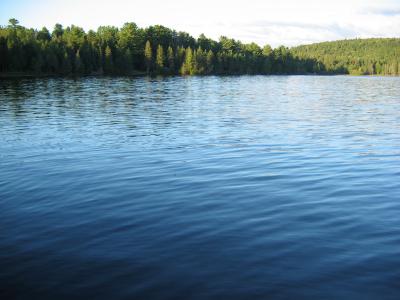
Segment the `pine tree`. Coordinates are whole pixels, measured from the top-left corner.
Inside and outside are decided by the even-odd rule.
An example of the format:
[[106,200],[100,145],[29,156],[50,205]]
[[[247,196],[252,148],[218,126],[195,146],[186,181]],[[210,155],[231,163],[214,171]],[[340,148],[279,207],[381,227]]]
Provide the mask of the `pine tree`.
[[16,28],[19,23],[20,22],[16,19],[14,18],[10,18],[12,19],[9,19],[9,26],[13,28]]
[[197,75],[198,73],[197,55],[197,50],[193,50],[192,60],[191,65],[190,75]]
[[151,46],[150,41],[147,41],[145,45],[145,52],[144,50],[145,62],[147,74],[148,72],[149,74],[152,69],[152,50]]
[[164,69],[164,51],[162,45],[158,45],[157,49],[156,58],[156,67],[157,71],[159,74],[163,73]]
[[74,66],[74,72],[79,74],[83,74],[85,69],[80,56],[80,53],[79,49],[76,53],[75,57]]
[[184,62],[181,68],[181,74],[184,75],[191,75],[193,72],[193,52],[191,48],[192,47],[187,47],[185,53],[185,57]]
[[42,71],[43,63],[43,59],[41,53],[39,53],[34,57],[33,58],[31,64],[32,64],[32,68],[34,72],[39,73]]
[[70,74],[72,70],[72,67],[70,58],[67,52],[65,50],[64,52],[61,65],[61,73],[65,75]]
[[167,51],[167,55],[168,67],[170,73],[173,74],[175,73],[175,59],[174,52],[171,46],[169,46]]
[[213,73],[214,69],[214,61],[215,59],[214,54],[212,50],[209,50],[207,54],[206,61],[206,73],[209,74]]
[[86,32],[80,27],[72,25],[64,29],[60,24],[56,24],[51,35],[45,27],[41,30],[30,29],[20,25],[16,19],[10,19],[9,26],[0,26],[0,72],[21,71],[51,72],[62,74],[89,74],[94,71],[112,74],[128,74],[135,68],[144,71],[174,74],[179,72],[185,75],[204,74],[294,74],[314,72],[320,74],[364,74],[395,75],[400,73],[400,62],[398,52],[400,45],[400,39],[359,39],[320,43],[289,48],[283,47],[273,49],[267,44],[263,49],[254,43],[245,44],[233,39],[222,37],[219,42],[209,39],[202,35],[196,40],[187,33],[177,32],[162,26],[154,26],[144,29],[133,23],[126,23],[121,29],[111,26],[100,26],[97,32],[90,30]]
[[185,52],[186,52],[185,48],[184,48],[180,46],[180,47],[177,48],[176,57],[176,69],[180,71],[184,63],[185,56]]
[[104,71],[103,64],[103,51],[101,47],[98,47],[97,51],[94,54],[94,55],[97,59],[96,63],[97,67],[96,72],[99,72],[101,75]]
[[111,49],[108,45],[105,50],[104,68],[104,72],[108,74],[110,74],[113,72],[114,68],[112,53]]
[[202,49],[200,46],[196,52],[195,59],[195,73],[198,74],[202,75],[206,73],[207,64],[206,59],[206,52],[202,50]]
[[124,68],[129,72],[132,71],[133,67],[133,63],[132,52],[130,49],[127,49],[124,54],[124,60],[125,64]]
[[46,71],[54,73],[55,72],[58,70],[59,66],[56,54],[52,48],[48,48],[46,51],[45,62],[46,60]]
[[0,71],[5,71],[7,68],[8,54],[7,41],[5,37],[0,37]]

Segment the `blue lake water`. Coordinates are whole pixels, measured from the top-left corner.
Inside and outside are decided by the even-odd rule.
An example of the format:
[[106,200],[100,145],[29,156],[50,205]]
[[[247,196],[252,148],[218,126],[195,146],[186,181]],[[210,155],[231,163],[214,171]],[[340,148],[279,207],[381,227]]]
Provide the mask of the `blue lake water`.
[[105,78],[14,80],[0,80],[0,299],[364,299],[400,299],[400,77],[241,76],[236,77]]

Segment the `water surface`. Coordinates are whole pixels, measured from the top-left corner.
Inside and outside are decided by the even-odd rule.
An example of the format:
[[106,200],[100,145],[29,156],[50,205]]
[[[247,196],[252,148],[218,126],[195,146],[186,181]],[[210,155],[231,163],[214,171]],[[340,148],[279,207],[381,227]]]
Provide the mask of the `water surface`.
[[51,79],[0,81],[0,299],[355,299],[400,299],[400,78],[381,77],[257,76],[236,77],[116,78]]

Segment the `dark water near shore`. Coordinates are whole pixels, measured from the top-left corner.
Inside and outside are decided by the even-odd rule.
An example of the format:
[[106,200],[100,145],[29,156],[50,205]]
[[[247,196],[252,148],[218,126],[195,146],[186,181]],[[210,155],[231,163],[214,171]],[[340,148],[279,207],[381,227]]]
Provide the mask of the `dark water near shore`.
[[155,79],[101,78],[0,81],[0,299],[364,299],[400,299],[400,78],[291,76],[285,77],[244,76],[240,77],[200,77]]

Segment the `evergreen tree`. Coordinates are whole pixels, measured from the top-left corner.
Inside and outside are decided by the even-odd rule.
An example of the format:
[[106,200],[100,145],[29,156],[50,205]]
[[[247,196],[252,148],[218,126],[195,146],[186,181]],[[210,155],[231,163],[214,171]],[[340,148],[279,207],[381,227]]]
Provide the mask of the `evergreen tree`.
[[207,64],[207,55],[205,51],[200,47],[199,47],[196,52],[195,59],[195,73],[201,75],[206,74]]
[[186,49],[180,46],[177,48],[176,59],[176,70],[180,72],[181,70],[181,68],[184,62],[185,57]]
[[105,55],[104,62],[104,72],[107,74],[112,74],[114,70],[114,68],[113,57],[111,48],[108,45],[105,49],[104,57]]
[[4,37],[0,36],[0,72],[3,72],[7,70],[8,52],[7,45],[7,41]]
[[72,71],[72,66],[70,58],[67,52],[65,50],[64,52],[61,64],[61,73],[65,75],[67,75],[71,73]]
[[97,58],[97,66],[96,70],[101,74],[104,73],[104,66],[103,68],[104,62],[104,53],[101,48],[102,47],[99,47],[97,52],[94,56],[98,57]]
[[85,68],[82,62],[80,55],[80,51],[78,50],[75,55],[74,66],[74,72],[79,74],[83,74],[85,70]]
[[10,18],[12,19],[9,19],[9,26],[13,28],[16,28],[19,23],[20,22],[16,19],[14,18]]
[[175,72],[175,57],[173,49],[170,45],[167,50],[167,55],[168,67],[170,74],[174,74]]
[[32,58],[32,62],[31,63],[32,67],[32,71],[34,71],[36,73],[40,73],[42,70],[44,61],[43,60],[42,55],[43,54],[39,53],[37,55]]
[[186,48],[185,53],[184,63],[182,65],[181,70],[181,74],[184,75],[189,75],[193,74],[194,69],[193,66],[193,52],[190,46],[189,48]]
[[48,47],[46,50],[45,59],[45,68],[46,72],[54,73],[58,71],[59,70],[59,66],[56,54],[53,48],[52,47]]
[[214,69],[214,67],[215,61],[214,63],[215,58],[214,54],[211,49],[207,52],[206,63],[206,73],[209,74],[213,73]]
[[51,37],[49,32],[46,27],[43,27],[42,30],[37,33],[37,37],[38,41],[47,42],[45,41],[50,41]]
[[146,69],[147,73],[150,73],[152,69],[152,50],[151,45],[149,40],[148,39],[145,45],[145,49],[144,51],[145,61]]
[[164,51],[162,45],[158,45],[157,49],[156,58],[156,69],[159,74],[163,73],[164,69]]
[[143,30],[139,28],[135,23],[125,23],[121,29],[118,33],[118,39],[117,44],[119,49],[124,50],[128,50],[131,56],[129,59],[131,62],[133,67],[139,68],[143,59],[143,54],[145,45],[144,40],[144,34]]
[[128,48],[125,52],[124,55],[124,60],[125,68],[127,72],[132,71],[133,67],[133,57],[131,49]]
[[[281,47],[273,49],[268,45],[261,48],[255,43],[246,44],[223,36],[216,42],[201,34],[197,40],[184,32],[177,32],[161,25],[140,28],[134,23],[125,23],[121,29],[111,26],[100,26],[97,31],[90,30],[86,32],[80,27],[72,25],[64,29],[61,24],[56,24],[51,34],[44,26],[41,30],[28,29],[22,26],[13,17],[7,26],[0,26],[0,72],[41,72],[63,74],[89,74],[94,71],[110,74],[129,74],[134,70],[173,74],[180,73],[184,75],[205,74],[292,74],[315,73],[319,74],[396,75],[400,74],[400,39],[389,38],[348,40],[320,43],[289,48]],[[154,50],[151,45],[159,45]]]
[[52,33],[52,37],[53,39],[57,39],[61,38],[64,32],[62,25],[57,23],[54,28],[53,32]]

